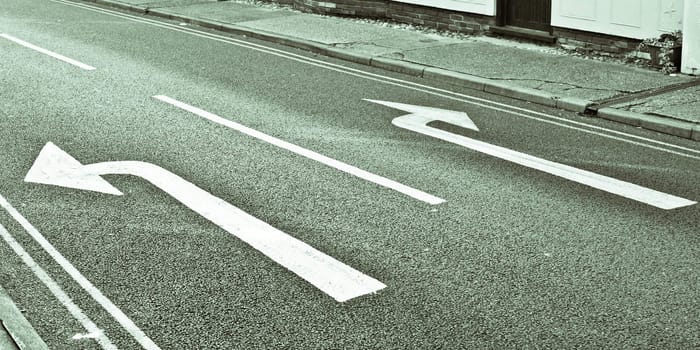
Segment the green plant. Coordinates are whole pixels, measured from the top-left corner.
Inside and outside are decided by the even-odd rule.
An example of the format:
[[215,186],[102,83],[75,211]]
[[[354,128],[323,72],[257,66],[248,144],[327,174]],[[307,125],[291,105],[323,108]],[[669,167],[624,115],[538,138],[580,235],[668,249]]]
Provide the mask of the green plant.
[[683,39],[682,32],[679,30],[673,32],[660,34],[660,37],[644,39],[640,44],[638,49],[643,52],[649,52],[652,57],[652,64],[661,67],[662,72],[668,74],[678,72],[678,61]]
[[654,38],[648,38],[643,40],[641,44],[641,48],[649,47],[649,46],[653,47],[668,48],[677,47],[682,45],[682,31],[678,30],[676,31],[662,34],[658,37]]

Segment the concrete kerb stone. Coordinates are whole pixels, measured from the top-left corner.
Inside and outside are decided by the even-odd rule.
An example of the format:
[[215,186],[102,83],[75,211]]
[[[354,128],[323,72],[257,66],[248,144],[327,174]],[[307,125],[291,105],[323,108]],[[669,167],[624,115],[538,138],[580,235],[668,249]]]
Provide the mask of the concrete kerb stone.
[[98,4],[116,8],[128,11],[140,13],[147,13],[147,7],[146,7],[124,3],[118,1],[108,0],[82,0],[85,1],[90,2]]
[[617,109],[609,107],[605,107],[597,110],[596,116],[600,118],[617,122],[638,127],[642,126],[641,125],[641,115],[637,113]]
[[459,72],[452,71],[440,68],[432,67],[426,67],[423,71],[423,78],[429,79],[454,85],[480,91],[484,91],[484,86],[492,80],[480,77]]
[[574,97],[564,96],[560,96],[556,101],[556,106],[557,108],[582,114],[582,113],[586,112],[587,109],[595,104],[593,101]]
[[641,127],[647,129],[688,139],[691,139],[694,126],[694,123],[660,117],[645,115],[642,116],[646,117],[641,120]]
[[700,139],[700,135],[696,135],[700,129],[700,125],[693,123],[674,119],[622,110],[610,107],[597,110],[597,116],[601,118],[660,132],[684,138],[697,140],[696,138]]
[[370,60],[370,65],[382,69],[402,73],[413,76],[422,77],[426,66],[410,62],[399,60],[383,57],[372,57]]
[[186,18],[183,16],[178,16],[161,10],[153,9],[151,10],[149,9],[147,10],[148,14],[158,17],[171,20],[178,20],[182,22],[190,23],[195,19]]
[[691,139],[695,141],[700,141],[700,124],[696,124],[693,128],[691,135]]
[[370,66],[372,61],[373,57],[369,55],[346,50],[333,47],[326,47],[323,51],[318,53],[326,56],[335,58],[347,61],[365,65]]
[[[48,350],[48,347],[33,327],[27,320],[4,289],[0,285],[0,319],[3,323],[3,328],[0,332],[5,333],[3,329],[6,328],[11,333],[7,335],[13,339],[6,339],[3,333],[0,337],[0,348],[5,349],[12,349],[17,348],[11,343],[16,342],[21,344],[21,349]],[[4,343],[9,342],[9,344]]]
[[222,30],[229,33],[236,34],[286,46],[317,53],[324,52],[327,47],[326,45],[307,40],[264,31],[231,24],[223,24]]
[[484,89],[485,92],[496,94],[543,105],[556,108],[559,97],[548,92],[534,89],[516,86],[506,82],[494,80],[490,80],[485,84]]

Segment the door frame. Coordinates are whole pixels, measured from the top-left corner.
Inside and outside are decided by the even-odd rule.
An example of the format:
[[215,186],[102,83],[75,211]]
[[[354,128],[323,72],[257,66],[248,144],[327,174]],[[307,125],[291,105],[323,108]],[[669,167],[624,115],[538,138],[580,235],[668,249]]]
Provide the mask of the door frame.
[[[508,7],[509,0],[496,0],[496,25],[500,27],[504,27],[508,25],[508,20],[507,16],[508,12],[507,5]],[[551,24],[551,18],[549,23],[547,25],[548,30],[538,30],[541,31],[548,32],[549,34],[553,34],[553,28]],[[551,4],[550,6],[550,12],[551,10]],[[529,29],[528,27],[524,29]]]

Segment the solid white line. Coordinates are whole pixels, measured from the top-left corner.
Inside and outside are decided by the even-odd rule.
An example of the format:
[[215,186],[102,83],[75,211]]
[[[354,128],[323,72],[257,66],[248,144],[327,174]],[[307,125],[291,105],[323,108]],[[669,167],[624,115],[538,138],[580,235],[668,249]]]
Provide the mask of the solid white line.
[[2,33],[0,36],[6,39],[28,48],[34,50],[52,57],[62,61],[73,65],[85,70],[95,70],[96,68],[73,59],[64,56],[46,49],[40,47],[27,42],[7,34]]
[[63,269],[76,282],[99,304],[146,350],[159,350],[160,348],[126,315],[72,265],[34,226],[11,205],[5,198],[0,195],[0,206],[4,208],[26,231]]
[[35,261],[17,241],[12,236],[2,224],[0,224],[0,235],[36,276],[51,292],[56,298],[70,313],[75,319],[79,321],[82,325],[89,333],[99,335],[94,338],[104,350],[116,350],[117,348],[83,311],[73,301],[62,289],[55,280],[49,276],[43,268],[38,265]]
[[227,127],[305,157],[319,162],[336,169],[374,183],[387,188],[395,190],[408,196],[433,205],[444,203],[445,200],[386,178],[368,172],[358,168],[290,143],[255,130],[240,124],[187,104],[163,95],[152,96],[159,100],[194,114],[213,122]]
[[[94,7],[63,0],[49,0],[58,3],[129,20],[136,22],[179,32],[228,44],[242,47],[326,69],[373,81],[417,91],[460,102],[490,109],[590,134],[647,148],[697,160],[700,160],[700,150],[690,148],[606,128],[588,124],[548,114],[455,92],[360,70],[315,59],[262,45],[252,43],[225,36],[200,31],[189,28],[184,28],[161,22]],[[694,154],[682,153],[689,152]]]

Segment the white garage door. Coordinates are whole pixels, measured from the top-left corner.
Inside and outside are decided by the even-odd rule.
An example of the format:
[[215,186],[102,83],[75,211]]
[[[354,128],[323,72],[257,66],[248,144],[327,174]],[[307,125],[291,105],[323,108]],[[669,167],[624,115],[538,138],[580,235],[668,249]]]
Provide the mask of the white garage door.
[[395,0],[395,2],[407,3],[427,6],[432,7],[473,13],[491,16],[495,16],[496,12],[496,4],[495,0]]

